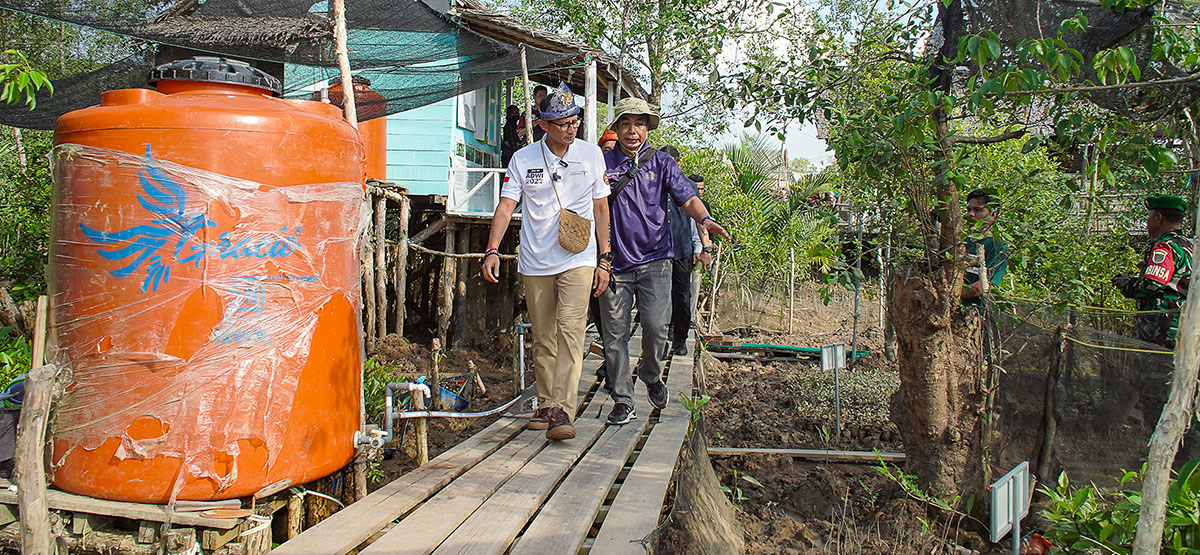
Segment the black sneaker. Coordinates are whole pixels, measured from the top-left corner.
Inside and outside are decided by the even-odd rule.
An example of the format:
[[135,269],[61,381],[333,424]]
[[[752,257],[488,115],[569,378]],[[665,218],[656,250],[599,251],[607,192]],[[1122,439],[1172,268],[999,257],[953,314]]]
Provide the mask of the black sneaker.
[[672,353],[675,356],[687,356],[688,350],[686,342],[681,341],[675,343]]
[[617,402],[607,417],[608,424],[615,425],[623,425],[631,421],[636,419],[636,415],[632,406]]
[[647,385],[649,400],[653,407],[658,409],[662,409],[667,405],[668,399],[666,386],[661,379],[653,383]]

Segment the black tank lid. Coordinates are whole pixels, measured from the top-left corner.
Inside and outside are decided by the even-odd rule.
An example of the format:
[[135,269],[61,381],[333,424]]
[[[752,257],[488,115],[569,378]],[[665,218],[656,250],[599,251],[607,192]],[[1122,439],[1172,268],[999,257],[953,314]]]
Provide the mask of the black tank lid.
[[180,60],[160,65],[150,72],[148,81],[152,83],[163,81],[187,81],[237,84],[270,91],[275,97],[282,94],[282,84],[279,79],[242,61],[208,56],[196,56],[190,59]]

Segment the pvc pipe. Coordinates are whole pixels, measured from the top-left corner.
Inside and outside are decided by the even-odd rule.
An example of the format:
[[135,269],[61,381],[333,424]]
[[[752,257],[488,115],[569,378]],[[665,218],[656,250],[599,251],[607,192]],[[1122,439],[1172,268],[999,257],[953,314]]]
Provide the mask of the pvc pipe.
[[395,415],[395,419],[421,418],[432,417],[457,418],[472,418],[490,416],[504,411],[519,401],[522,397],[518,396],[503,405],[484,412],[465,413],[445,411],[406,411],[400,412]]
[[421,383],[403,382],[390,382],[385,388],[385,414],[384,429],[385,433],[384,440],[385,443],[393,441],[393,423],[395,419],[394,396],[392,391],[399,391],[420,392],[427,400],[432,396],[430,388],[425,384]]

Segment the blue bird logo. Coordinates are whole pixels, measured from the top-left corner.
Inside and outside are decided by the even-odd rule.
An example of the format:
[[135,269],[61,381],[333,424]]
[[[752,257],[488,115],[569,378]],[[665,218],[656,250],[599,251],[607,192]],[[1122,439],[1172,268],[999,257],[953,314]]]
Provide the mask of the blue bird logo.
[[[137,173],[143,193],[138,195],[140,205],[152,214],[150,222],[114,232],[98,231],[81,223],[80,228],[91,241],[115,247],[97,249],[97,253],[106,259],[130,263],[110,273],[117,277],[128,276],[146,265],[146,274],[141,291],[156,291],[161,283],[168,283],[173,265],[193,264],[197,268],[208,247],[196,239],[197,233],[204,228],[217,226],[206,214],[190,214],[186,212],[187,195],[185,190],[159,167],[153,158],[149,143],[146,149],[147,162]],[[162,249],[173,243],[173,261],[163,259]]]

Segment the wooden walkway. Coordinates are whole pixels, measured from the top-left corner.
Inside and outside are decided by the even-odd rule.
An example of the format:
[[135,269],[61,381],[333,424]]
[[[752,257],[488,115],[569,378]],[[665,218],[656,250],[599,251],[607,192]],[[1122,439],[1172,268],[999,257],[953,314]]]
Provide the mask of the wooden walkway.
[[[356,549],[363,554],[495,554],[644,553],[641,542],[658,526],[667,489],[690,422],[690,413],[679,403],[678,392],[693,393],[693,357],[672,357],[667,363],[668,407],[652,413],[643,384],[637,383],[635,400],[638,419],[624,426],[605,426],[605,418],[613,405],[606,391],[600,389],[593,376],[602,359],[590,354],[584,364],[576,439],[549,443],[542,432],[523,430],[527,419],[507,416],[429,462],[349,506],[271,552],[281,554],[344,554]],[[631,359],[640,356],[640,334],[631,339]]]

